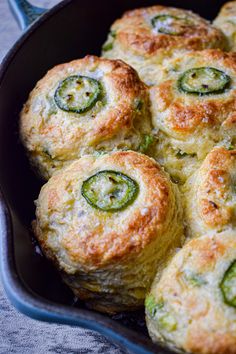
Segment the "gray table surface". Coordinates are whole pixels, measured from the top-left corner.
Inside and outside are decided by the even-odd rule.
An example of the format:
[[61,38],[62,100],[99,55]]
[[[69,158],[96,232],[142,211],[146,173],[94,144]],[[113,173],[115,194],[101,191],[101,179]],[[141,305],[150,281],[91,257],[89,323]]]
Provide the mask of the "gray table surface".
[[[19,313],[9,302],[5,295],[0,283],[0,354],[16,353],[23,354],[52,354],[56,353],[69,354],[107,353],[122,354],[127,353],[117,346],[111,343],[104,337],[98,333],[93,331],[62,325],[48,324],[33,320]],[[0,63],[4,56],[20,35],[21,32],[11,14],[6,0],[0,0]],[[49,7],[59,2],[58,0],[40,0],[42,1],[30,0],[35,5],[43,7]]]

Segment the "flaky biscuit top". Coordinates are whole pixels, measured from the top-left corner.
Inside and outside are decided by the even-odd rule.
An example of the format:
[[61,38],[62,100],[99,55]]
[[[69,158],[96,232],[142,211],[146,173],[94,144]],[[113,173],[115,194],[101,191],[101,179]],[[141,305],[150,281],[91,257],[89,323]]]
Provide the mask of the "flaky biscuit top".
[[[85,58],[59,65],[50,70],[43,79],[39,81],[30,96],[21,113],[20,126],[21,139],[27,150],[32,162],[46,180],[57,170],[83,155],[118,149],[131,149],[138,150],[142,143],[143,136],[151,131],[148,96],[145,85],[140,81],[136,72],[124,62],[104,59],[93,56],[86,56]],[[63,110],[59,107],[55,96],[58,89],[65,79],[75,77],[77,74],[88,80],[95,80],[100,86],[100,94],[99,99],[94,106],[81,113]],[[67,99],[70,104],[70,94]]]
[[[117,20],[112,27],[112,30],[116,31],[116,39],[124,49],[133,51],[137,54],[147,56],[153,54],[162,48],[181,48],[193,50],[218,47],[220,42],[223,41],[221,32],[216,29],[206,20],[190,11],[174,8],[162,6],[152,6],[152,7],[137,9],[126,12],[121,19]],[[163,33],[159,33],[152,27],[151,22],[153,18],[158,15],[170,15],[182,18],[187,18],[187,24],[181,27],[181,31],[178,35],[174,35]]]

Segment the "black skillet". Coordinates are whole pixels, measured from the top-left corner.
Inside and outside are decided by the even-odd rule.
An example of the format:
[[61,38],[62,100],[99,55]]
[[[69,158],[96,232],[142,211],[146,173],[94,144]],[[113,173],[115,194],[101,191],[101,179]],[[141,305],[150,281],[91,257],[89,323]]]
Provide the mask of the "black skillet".
[[[105,40],[110,24],[126,10],[136,7],[154,5],[155,1],[145,0],[64,0],[51,10],[47,12],[27,30],[13,47],[2,63],[0,71],[0,184],[1,188],[0,199],[0,219],[1,241],[0,257],[1,275],[6,292],[11,301],[20,311],[29,316],[40,320],[74,325],[96,330],[135,353],[152,353],[167,354],[173,352],[160,346],[153,345],[148,336],[144,321],[143,311],[138,313],[118,315],[112,318],[84,308],[82,303],[75,303],[72,293],[62,283],[57,273],[52,267],[40,254],[37,247],[32,240],[30,229],[30,223],[34,215],[34,206],[33,201],[38,195],[40,184],[31,171],[19,141],[17,129],[19,112],[30,91],[47,70],[57,64],[81,57],[87,54],[95,54],[99,55],[101,46]],[[162,4],[190,9],[209,19],[213,19],[224,1],[219,0],[157,0]],[[19,16],[19,21],[22,27],[29,24],[30,20],[35,19],[35,8],[29,7],[25,0],[9,0],[12,8]],[[42,14],[44,10],[36,9],[36,15]]]

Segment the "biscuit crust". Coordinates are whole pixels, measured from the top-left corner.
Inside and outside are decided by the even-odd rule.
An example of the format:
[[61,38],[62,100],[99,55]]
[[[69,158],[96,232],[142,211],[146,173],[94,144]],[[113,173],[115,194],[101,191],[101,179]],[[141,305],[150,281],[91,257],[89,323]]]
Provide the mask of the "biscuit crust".
[[[112,39],[110,34],[107,43],[110,43],[110,46],[104,45],[103,56],[110,58],[118,58],[123,60],[135,68],[139,73],[144,82],[148,83],[152,83],[152,70],[154,70],[157,64],[161,64],[165,58],[171,57],[175,51],[190,50],[202,50],[208,48],[225,48],[225,39],[223,34],[220,30],[213,27],[209,22],[190,11],[170,7],[160,6],[155,6],[128,11],[119,19],[115,21],[111,27]],[[186,20],[186,22],[181,29],[181,32],[176,35],[157,32],[152,24],[152,19],[156,16],[161,16],[161,15],[174,17]]]
[[[137,74],[130,66],[119,60],[112,60],[104,59],[93,56],[86,56],[85,58],[59,65],[50,70],[37,84],[31,93],[21,113],[20,122],[20,131],[21,139],[28,153],[32,163],[36,168],[41,176],[47,179],[56,171],[83,155],[97,153],[119,149],[129,149],[138,150],[142,143],[143,135],[150,133],[151,129],[148,94],[145,86],[140,80]],[[73,75],[83,75],[98,80],[103,88],[103,98],[92,109],[81,114],[73,112],[65,112],[57,106],[54,97],[57,87],[62,80]]]
[[231,1],[224,4],[221,9],[218,15],[214,21],[213,23],[215,27],[219,28],[225,35],[228,41],[228,50],[232,51],[236,51],[236,3],[235,1]]
[[189,231],[189,235],[193,237],[197,237],[206,233],[212,233],[219,232],[226,229],[235,229],[236,223],[236,192],[235,188],[236,180],[236,150],[228,150],[222,147],[218,147],[208,154],[199,170],[195,172],[191,178],[186,183],[183,188],[185,201],[186,220]]
[[[202,354],[232,354],[236,352],[236,313],[235,308],[225,303],[220,287],[221,282],[226,271],[236,258],[236,243],[235,232],[228,231],[223,233],[203,236],[197,239],[194,239],[185,245],[183,249],[178,252],[164,271],[162,275],[158,275],[152,286],[151,293],[154,302],[158,304],[162,300],[163,307],[158,309],[153,317],[147,310],[146,315],[148,329],[151,336],[154,341],[164,340],[171,345],[185,350],[188,352]],[[170,329],[170,319],[172,319],[172,326]],[[164,322],[163,318],[169,319]]]
[[[147,291],[150,286],[158,266],[167,257],[169,250],[179,245],[183,237],[182,212],[177,189],[171,182],[160,166],[152,159],[139,153],[129,151],[125,152],[116,152],[99,157],[87,156],[80,159],[56,174],[43,186],[36,204],[36,221],[33,222],[35,235],[45,255],[53,261],[63,274],[64,279],[78,297],[86,301],[90,307],[106,312],[115,312],[123,310],[132,310],[142,305]],[[126,174],[139,184],[139,193],[135,201],[124,210],[114,213],[105,212],[94,208],[85,200],[81,193],[81,188],[83,181],[101,170],[112,170]]]
[[[156,159],[161,162],[172,176],[177,177],[181,183],[197,169],[200,163],[212,149],[215,146],[220,143],[227,145],[235,144],[236,130],[236,53],[226,53],[215,49],[188,53],[183,56],[177,55],[172,60],[167,60],[156,76],[158,83],[150,89],[152,118],[154,127],[160,131],[159,138],[156,148]],[[178,84],[179,78],[188,70],[196,68],[209,67],[209,65],[214,68],[220,70],[230,77],[230,86],[221,93],[205,95],[201,95],[189,94],[180,90]]]

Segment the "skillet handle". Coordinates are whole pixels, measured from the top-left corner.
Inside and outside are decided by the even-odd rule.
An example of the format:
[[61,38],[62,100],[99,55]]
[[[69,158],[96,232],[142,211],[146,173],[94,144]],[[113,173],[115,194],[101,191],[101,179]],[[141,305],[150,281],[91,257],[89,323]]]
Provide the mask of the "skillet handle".
[[47,11],[47,9],[41,8],[35,6],[30,4],[27,0],[8,0],[9,5],[11,10],[21,29],[24,30],[33,22],[39,17]]

